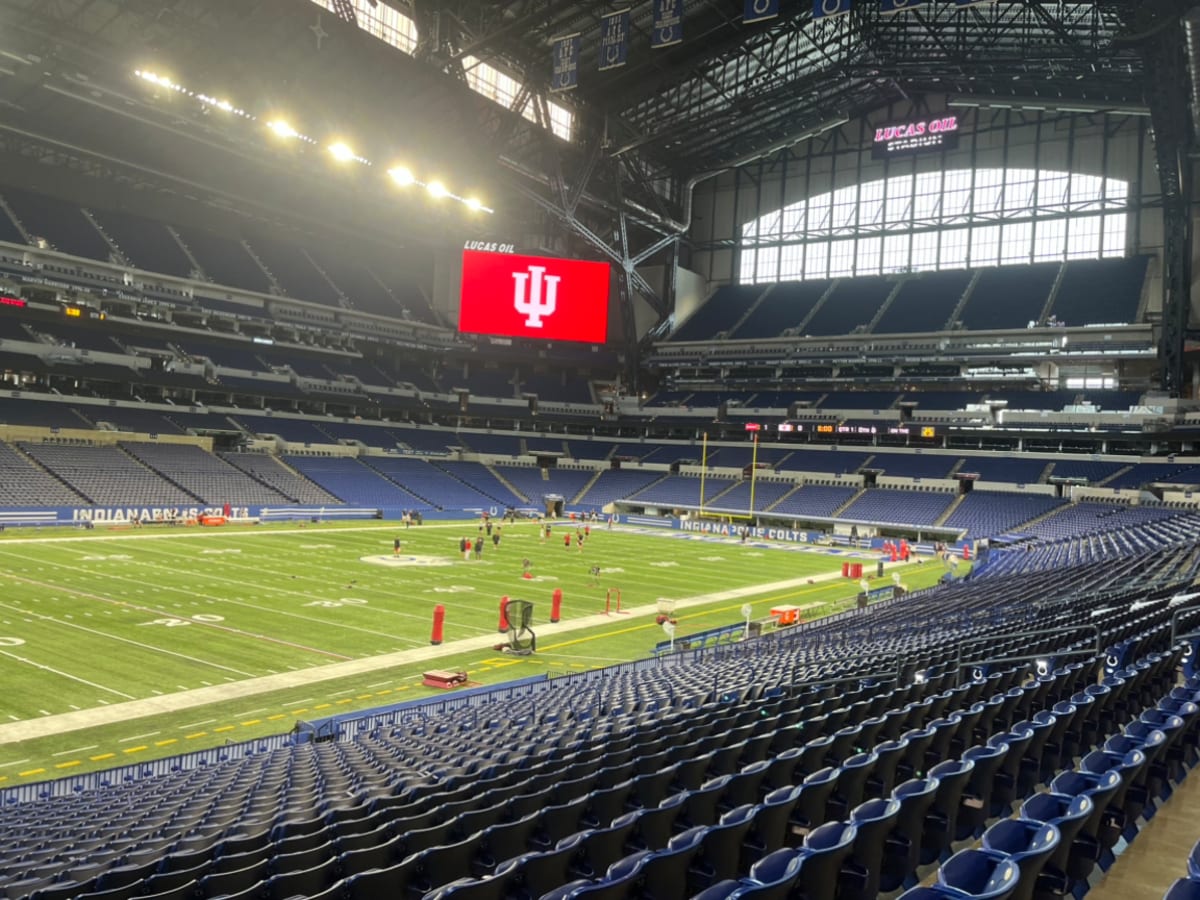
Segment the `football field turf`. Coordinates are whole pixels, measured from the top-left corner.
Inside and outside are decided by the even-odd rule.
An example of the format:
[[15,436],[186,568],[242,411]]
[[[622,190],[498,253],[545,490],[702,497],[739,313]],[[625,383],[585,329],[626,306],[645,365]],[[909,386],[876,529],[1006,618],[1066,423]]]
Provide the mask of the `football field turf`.
[[[466,669],[474,681],[490,685],[530,675],[576,671],[644,657],[664,635],[650,612],[661,598],[680,601],[678,635],[739,622],[744,603],[760,618],[780,602],[801,605],[809,619],[850,606],[858,584],[837,578],[844,557],[776,543],[743,545],[728,539],[595,527],[583,550],[563,546],[564,524],[544,543],[534,522],[504,525],[498,548],[488,539],[480,559],[463,560],[458,541],[478,534],[478,523],[432,523],[406,530],[395,524],[264,526],[236,529],[139,529],[106,532],[6,533],[0,540],[0,787],[117,765],[287,731],[298,721],[398,702],[435,692],[420,686],[420,674],[430,668]],[[545,629],[555,588],[562,588],[564,623],[603,613],[607,596],[641,613],[564,626],[540,638],[536,655],[517,658],[495,651],[500,595],[535,602],[535,629]],[[940,565],[903,567],[902,578],[914,590],[937,581]],[[430,652],[430,626],[435,605],[446,607],[444,645]],[[35,736],[12,737],[15,728],[41,728]],[[89,714],[93,723],[82,729],[74,722]],[[392,550],[397,536],[404,544],[398,556]],[[533,579],[522,577],[527,558]]]

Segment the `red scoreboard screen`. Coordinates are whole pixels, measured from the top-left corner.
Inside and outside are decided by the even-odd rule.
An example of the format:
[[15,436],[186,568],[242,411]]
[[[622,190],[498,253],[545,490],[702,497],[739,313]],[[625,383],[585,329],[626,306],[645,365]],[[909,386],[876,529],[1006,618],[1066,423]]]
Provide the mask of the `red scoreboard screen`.
[[607,337],[610,266],[606,263],[469,250],[464,250],[459,315],[459,332],[544,340],[573,341],[597,344],[605,343]]

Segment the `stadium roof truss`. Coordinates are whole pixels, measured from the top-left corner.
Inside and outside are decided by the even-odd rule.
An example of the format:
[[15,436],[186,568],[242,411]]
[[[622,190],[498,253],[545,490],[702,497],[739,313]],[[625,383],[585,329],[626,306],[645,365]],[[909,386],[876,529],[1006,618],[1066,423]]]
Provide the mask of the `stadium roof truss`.
[[[704,177],[774,153],[839,122],[932,94],[1021,100],[1100,111],[1150,108],[1167,219],[1164,336],[1168,389],[1178,390],[1187,317],[1190,173],[1184,164],[1195,145],[1192,106],[1197,78],[1196,12],[1200,0],[999,0],[962,7],[943,0],[887,16],[875,0],[857,0],[851,14],[814,21],[811,2],[783,0],[780,17],[764,23],[743,23],[741,2],[696,0],[685,5],[682,43],[651,50],[652,3],[632,3],[628,65],[598,72],[600,16],[621,6],[608,0],[380,0],[416,20],[418,37],[414,55],[369,47],[330,14],[303,0],[0,0],[0,33],[21,42],[20,59],[0,81],[0,99],[17,122],[27,118],[26,102],[46,105],[39,122],[70,119],[77,106],[54,109],[53,90],[32,98],[34,85],[72,70],[115,83],[149,50],[183,72],[260,85],[284,77],[313,107],[347,111],[386,132],[417,122],[458,159],[498,175],[511,201],[520,198],[619,265],[623,297],[640,292],[661,318],[671,305],[636,270],[642,262],[678,260],[688,225],[691,189]],[[507,109],[465,88],[464,60],[480,60],[512,75],[523,87]],[[579,89],[550,95],[552,38],[580,33]],[[543,107],[549,96],[574,112],[572,140],[564,141],[519,114],[529,100]],[[230,141],[207,123],[200,129],[177,118],[170,124],[196,141]],[[145,108],[127,108],[114,102],[129,119],[153,114]]]

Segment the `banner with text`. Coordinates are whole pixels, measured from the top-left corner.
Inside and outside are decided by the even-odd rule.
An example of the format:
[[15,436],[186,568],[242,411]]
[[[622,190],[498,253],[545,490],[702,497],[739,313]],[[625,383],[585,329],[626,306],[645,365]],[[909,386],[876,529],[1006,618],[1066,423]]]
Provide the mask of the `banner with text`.
[[578,65],[580,46],[580,34],[575,34],[560,37],[553,39],[553,71],[551,87],[552,92],[558,92],[575,89],[578,84]]
[[630,11],[628,8],[601,16],[600,36],[601,40],[599,59],[599,70],[603,71],[625,65],[628,57],[628,42],[630,26]]
[[683,40],[682,24],[683,0],[654,0],[653,19],[653,28],[651,40],[651,46],[655,48],[668,47],[679,43]]

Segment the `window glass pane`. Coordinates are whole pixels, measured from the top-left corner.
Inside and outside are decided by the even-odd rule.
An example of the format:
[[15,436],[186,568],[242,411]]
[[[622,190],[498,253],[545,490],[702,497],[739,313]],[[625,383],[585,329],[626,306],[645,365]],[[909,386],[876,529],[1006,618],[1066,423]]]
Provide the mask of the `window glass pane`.
[[950,269],[965,268],[967,264],[967,257],[969,229],[961,228],[941,231],[941,243],[939,269]]
[[1109,214],[1104,217],[1103,257],[1119,257],[1125,255],[1125,244],[1126,214]]
[[1097,216],[1087,216],[1072,219],[1068,223],[1067,258],[1095,258],[1099,255],[1101,218]]
[[1005,224],[1002,229],[1001,254],[1000,261],[1002,265],[1029,263],[1030,259],[1032,241],[1033,223],[1029,222]]
[[815,242],[807,245],[804,267],[804,279],[823,278],[827,277],[827,271],[829,248],[829,242]]
[[989,169],[981,169],[975,171],[975,186],[973,194],[973,212],[976,216],[1000,213],[1003,188],[1003,170]]
[[1040,221],[1036,223],[1033,258],[1035,262],[1061,260],[1064,256],[1065,249],[1066,221],[1062,219],[1050,219]]
[[883,238],[875,237],[859,239],[857,243],[857,256],[856,275],[878,275],[881,270],[882,250]]
[[971,229],[971,246],[969,256],[969,263],[972,267],[987,266],[993,266],[998,264],[999,252],[1000,226],[990,226],[988,227],[976,227]]
[[1039,216],[1047,214],[1062,212],[1066,210],[1067,191],[1070,183],[1069,173],[1061,172],[1044,171],[1039,174],[1037,189],[1037,204]]
[[911,241],[911,235],[907,234],[889,235],[884,238],[883,253],[883,273],[907,270],[909,263],[909,249]]
[[792,244],[781,247],[780,280],[801,280],[803,276],[803,244]]
[[938,232],[922,232],[912,235],[912,253],[911,268],[914,271],[938,269]]
[[779,247],[759,248],[756,269],[756,281],[761,283],[768,282],[774,282],[778,280]]
[[1009,169],[1006,173],[1004,196],[1004,208],[1007,213],[1025,213],[1031,209],[1032,205],[1033,190],[1037,180],[1035,170],[1025,169]]
[[830,246],[829,267],[829,277],[847,276],[854,274],[855,241],[851,239],[831,242]]

